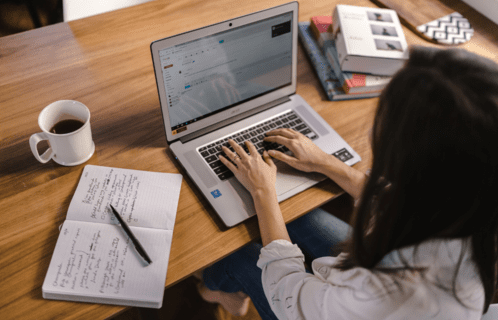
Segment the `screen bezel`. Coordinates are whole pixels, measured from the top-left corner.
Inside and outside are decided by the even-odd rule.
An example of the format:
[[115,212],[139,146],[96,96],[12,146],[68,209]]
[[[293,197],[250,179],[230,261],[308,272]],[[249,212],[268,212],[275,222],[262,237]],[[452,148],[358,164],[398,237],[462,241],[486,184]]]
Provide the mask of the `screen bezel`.
[[[229,118],[239,115],[262,105],[292,94],[296,93],[297,70],[298,2],[292,2],[287,4],[228,20],[198,29],[155,41],[151,43],[151,51],[156,81],[159,97],[166,137],[169,144],[185,136]],[[292,66],[291,83],[288,85],[246,102],[234,106],[193,123],[187,125],[187,130],[173,135],[172,133],[162,72],[159,51],[180,44],[216,34],[225,31],[283,14],[292,12]]]

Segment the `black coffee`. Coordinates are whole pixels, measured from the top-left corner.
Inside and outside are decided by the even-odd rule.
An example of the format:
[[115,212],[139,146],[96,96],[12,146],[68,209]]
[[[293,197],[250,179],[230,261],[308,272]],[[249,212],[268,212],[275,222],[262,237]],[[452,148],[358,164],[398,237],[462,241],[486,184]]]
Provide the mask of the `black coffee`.
[[66,120],[62,120],[57,123],[51,128],[49,132],[57,134],[64,134],[72,132],[77,130],[83,126],[84,124],[82,121],[73,119],[68,119]]

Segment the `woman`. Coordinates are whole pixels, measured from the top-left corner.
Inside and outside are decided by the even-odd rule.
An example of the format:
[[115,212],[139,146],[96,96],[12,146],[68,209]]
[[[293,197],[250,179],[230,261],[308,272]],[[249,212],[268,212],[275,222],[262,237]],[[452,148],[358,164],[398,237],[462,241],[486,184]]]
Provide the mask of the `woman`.
[[[494,62],[460,49],[439,50],[414,46],[406,66],[396,74],[381,95],[372,132],[373,165],[369,177],[324,153],[304,136],[288,129],[277,129],[267,134],[266,141],[283,144],[292,151],[293,157],[274,151],[259,157],[253,146],[247,143],[250,155],[231,141],[236,154],[224,148],[227,159],[221,159],[253,196],[263,244],[253,244],[204,270],[200,293],[206,300],[220,302],[233,313],[244,313],[249,295],[263,319],[379,319],[480,319],[492,300],[497,286],[498,182],[498,67]],[[315,210],[288,225],[288,233],[281,214],[275,192],[276,168],[270,156],[303,171],[316,171],[327,175],[357,200],[351,231],[335,217],[320,210]],[[347,239],[343,253],[332,258],[327,248]],[[312,273],[306,272],[303,252],[312,257]]]

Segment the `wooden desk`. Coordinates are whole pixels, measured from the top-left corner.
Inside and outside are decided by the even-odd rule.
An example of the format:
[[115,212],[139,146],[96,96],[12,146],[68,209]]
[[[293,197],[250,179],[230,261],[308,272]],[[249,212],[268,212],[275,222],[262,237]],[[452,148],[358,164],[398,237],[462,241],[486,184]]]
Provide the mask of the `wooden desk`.
[[[37,117],[42,108],[55,100],[70,99],[81,101],[89,107],[96,152],[86,164],[91,164],[163,172],[181,172],[166,145],[149,47],[151,41],[287,2],[283,0],[234,1],[230,0],[198,1],[153,1],[145,4],[76,21],[54,25],[0,39],[0,315],[1,319],[106,318],[121,311],[125,307],[43,300],[41,288],[58,235],[58,226],[62,223],[84,166],[63,167],[51,162],[40,165],[31,154],[28,141],[31,134],[38,132]],[[190,180],[184,175],[166,284],[171,285],[187,277],[193,272],[222,258],[259,236],[256,217],[230,230],[225,230],[220,220],[207,204]],[[364,172],[372,159],[367,134],[372,122],[377,99],[336,102],[328,102],[300,46],[298,68],[298,93],[328,121],[364,159],[356,167]],[[462,3],[448,0],[450,4],[470,20],[476,31],[472,41],[463,47],[498,61],[498,27]],[[326,181],[280,204],[287,223],[337,196],[341,191],[332,181]],[[313,14],[330,14],[338,0],[318,1],[300,1],[300,21],[307,21]],[[405,29],[409,44],[428,44]],[[365,0],[350,0],[350,4],[375,7]]]

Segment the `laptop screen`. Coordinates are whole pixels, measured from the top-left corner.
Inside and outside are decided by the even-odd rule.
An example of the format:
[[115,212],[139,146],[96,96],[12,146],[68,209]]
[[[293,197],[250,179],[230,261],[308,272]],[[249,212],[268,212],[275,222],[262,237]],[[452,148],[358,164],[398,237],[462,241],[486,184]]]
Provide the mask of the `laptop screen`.
[[280,15],[192,41],[163,49],[159,51],[163,80],[171,127],[173,135],[182,131],[189,124],[225,110],[249,100],[291,84],[292,78],[292,11]]

